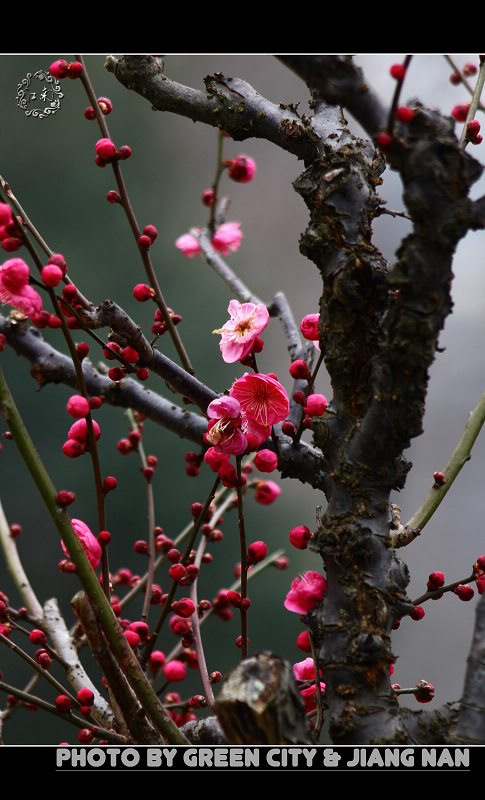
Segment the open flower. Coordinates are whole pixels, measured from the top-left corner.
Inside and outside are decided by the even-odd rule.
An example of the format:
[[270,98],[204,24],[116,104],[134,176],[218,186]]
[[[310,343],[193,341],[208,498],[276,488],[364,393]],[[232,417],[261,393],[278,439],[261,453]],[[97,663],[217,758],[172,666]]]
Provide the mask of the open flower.
[[[72,519],[71,522],[74,529],[79,539],[89,561],[93,569],[96,570],[101,559],[102,549],[97,539],[86,524],[82,521],[77,519]],[[68,557],[70,555],[63,541],[61,542],[63,550]]]
[[223,359],[227,363],[233,363],[247,357],[250,353],[257,338],[267,325],[269,320],[269,313],[266,307],[262,304],[245,303],[241,304],[236,300],[231,300],[228,307],[228,311],[230,315],[230,320],[224,324],[222,328],[212,332],[221,334],[220,347]]
[[212,401],[207,408],[207,413],[209,417],[208,430],[204,437],[205,441],[217,451],[221,453],[240,455],[246,451],[247,441],[241,429],[241,411],[239,401],[229,396],[223,396]]
[[286,392],[281,384],[272,376],[259,373],[246,373],[243,377],[236,380],[230,390],[229,395],[239,401],[243,423],[243,431],[253,435],[262,443],[270,435],[272,426],[286,418],[289,410],[289,401]]
[[301,615],[305,615],[314,608],[316,604],[322,600],[326,589],[326,579],[320,574],[313,571],[307,571],[301,579],[295,578],[291,585],[291,588],[284,602],[285,608]]
[[38,316],[42,309],[42,298],[34,288],[29,284],[30,272],[28,265],[21,258],[12,258],[5,262],[0,267],[0,302],[8,304],[17,309],[26,316],[32,318]]

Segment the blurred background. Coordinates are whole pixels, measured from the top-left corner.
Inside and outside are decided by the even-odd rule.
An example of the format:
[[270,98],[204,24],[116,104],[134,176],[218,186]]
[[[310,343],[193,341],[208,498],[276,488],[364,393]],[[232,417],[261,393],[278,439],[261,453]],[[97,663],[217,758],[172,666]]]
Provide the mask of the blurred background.
[[[22,81],[59,58],[74,61],[74,54],[0,54],[0,173],[50,248],[66,256],[70,277],[96,305],[111,297],[149,333],[154,309],[133,300],[132,288],[145,277],[136,246],[121,208],[106,203],[107,191],[116,188],[110,167],[100,170],[94,163],[98,126],[83,116],[88,103],[81,81],[61,80],[61,106],[55,114],[41,119],[27,115],[17,100]],[[114,109],[106,119],[114,144],[131,146],[132,156],[121,167],[139,227],[155,224],[159,235],[150,253],[167,304],[184,318],[178,329],[198,378],[216,391],[224,391],[245,370],[239,365],[224,365],[213,330],[225,323],[231,292],[201,259],[187,260],[173,245],[177,237],[208,220],[200,195],[212,184],[217,156],[217,131],[168,113],[155,112],[143,98],[121,86],[104,67],[106,54],[87,54],[84,60],[97,97],[110,97]],[[294,157],[259,139],[239,143],[226,139],[223,156],[250,155],[257,163],[256,179],[244,186],[223,178],[221,190],[230,200],[228,219],[239,221],[244,235],[240,249],[226,260],[255,294],[268,304],[278,290],[286,294],[296,320],[317,311],[321,287],[316,268],[299,253],[299,238],[307,225],[307,208],[291,186],[303,167]],[[484,233],[476,231],[459,244],[455,258],[454,310],[439,341],[442,348],[432,367],[424,431],[406,454],[413,465],[404,490],[394,498],[406,523],[431,488],[433,471],[443,469],[484,389]],[[264,538],[270,553],[283,547],[291,561],[288,571],[267,570],[249,586],[252,605],[249,617],[250,651],[271,650],[295,663],[306,657],[294,644],[301,627],[298,615],[285,611],[283,602],[294,576],[320,566],[317,555],[292,549],[287,534],[297,524],[314,529],[316,508],[326,500],[307,485],[271,476],[283,489],[274,506],[262,507],[248,494],[246,505],[248,542]],[[419,539],[399,554],[410,568],[409,598],[423,594],[430,571],[441,570],[448,582],[467,578],[477,557],[485,552],[483,521],[485,448],[479,436],[470,461]],[[460,697],[473,626],[476,598],[467,604],[447,594],[438,602],[427,602],[423,621],[405,620],[394,635],[393,648],[397,660],[393,680],[406,688],[425,678],[435,686],[435,698],[427,709]],[[20,412],[57,488],[75,490],[77,499],[69,511],[96,530],[95,494],[88,456],[69,461],[61,451],[70,422],[64,406],[72,390],[51,385],[38,392],[27,362],[6,350],[1,363]],[[0,460],[0,498],[9,523],[23,526],[17,547],[40,602],[56,596],[69,625],[74,621],[69,602],[78,587],[75,577],[59,573],[57,564],[63,556],[56,532],[12,443],[3,439]],[[108,528],[111,532],[110,565],[113,572],[122,566],[142,574],[147,562],[133,551],[133,542],[148,535],[144,484],[136,455],[120,456],[115,443],[129,432],[124,410],[103,407],[95,416],[101,427],[100,454],[103,474],[116,476],[119,488],[107,498]],[[175,81],[204,91],[203,77],[216,72],[246,80],[270,102],[299,104],[299,113],[309,113],[306,86],[271,55],[166,55],[165,74]],[[193,446],[149,422],[144,429],[144,448],[159,459],[154,485],[156,521],[172,539],[186,526],[193,501],[204,501],[213,479],[205,468],[196,479],[186,477],[184,455]],[[455,104],[469,102],[465,88],[450,84],[450,67],[441,54],[414,55],[406,79],[403,100],[413,97],[448,114]],[[210,548],[214,560],[201,573],[198,597],[210,599],[233,582],[232,570],[240,559],[235,512],[225,515],[223,540]],[[76,731],[39,710],[34,721],[22,710],[4,727],[5,744],[77,743]],[[231,623],[212,618],[203,628],[208,668],[226,673],[240,658],[234,642],[238,633],[237,614]],[[276,373],[288,392],[291,388],[285,337],[277,320],[271,320],[264,336],[265,347],[258,361],[260,371]],[[355,58],[382,101],[389,104],[395,87],[388,68],[405,54],[358,54]],[[408,226],[403,219],[384,216],[375,223],[375,243],[390,262]],[[7,683],[24,686],[30,671],[8,652],[0,652],[0,668]],[[391,211],[403,211],[398,176],[387,170],[379,193]],[[0,588],[17,607],[17,595],[1,558]],[[184,685],[170,687],[186,696],[203,691],[195,670]],[[60,331],[42,331],[55,348],[66,351]],[[146,387],[168,396],[164,383],[152,375]],[[453,55],[459,67],[479,61],[476,54]],[[157,344],[168,357],[178,360],[167,336]],[[331,396],[329,381],[322,371],[316,390]],[[52,687],[35,688],[39,695],[54,700]],[[99,680],[97,665],[87,657],[86,668]],[[159,647],[168,653],[174,642],[168,634]],[[473,188],[472,197],[484,194],[483,179]],[[481,161],[484,144],[469,149]],[[349,126],[358,136],[363,133],[349,115]],[[167,590],[166,571],[156,579]],[[95,365],[103,355],[90,350]],[[402,703],[417,708],[413,696]],[[85,338],[75,331],[76,343]]]

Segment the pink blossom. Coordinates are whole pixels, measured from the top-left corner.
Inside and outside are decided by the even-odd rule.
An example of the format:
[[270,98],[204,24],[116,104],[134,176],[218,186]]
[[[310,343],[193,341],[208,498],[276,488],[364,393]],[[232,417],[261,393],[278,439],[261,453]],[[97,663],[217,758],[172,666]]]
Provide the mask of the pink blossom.
[[240,417],[241,411],[239,402],[234,398],[228,395],[224,395],[217,398],[210,403],[207,409],[207,413],[209,417],[218,419],[227,418],[236,419]]
[[[315,665],[314,661],[312,657],[307,657],[307,658],[297,663],[293,664],[293,670],[296,681],[297,680],[305,681],[310,680],[315,680]],[[321,670],[319,670],[319,674],[321,674]]]
[[[74,529],[79,539],[89,561],[93,569],[96,570],[101,559],[102,549],[96,538],[92,533],[88,526],[82,521],[77,519],[72,519],[71,522]],[[70,555],[63,541],[61,542],[63,550],[68,557]]]
[[247,373],[242,377],[235,381],[230,390],[230,396],[237,399],[240,404],[243,421],[243,430],[257,437],[261,443],[269,436],[273,425],[285,419],[289,410],[289,400],[283,387],[273,376],[256,373]]
[[197,254],[201,253],[201,249],[196,237],[189,233],[181,236],[175,241],[175,246],[182,251],[183,255],[188,258],[192,258]]
[[284,606],[288,610],[299,614],[304,615],[314,608],[316,604],[322,600],[326,587],[326,581],[324,577],[318,573],[313,571],[307,571],[301,579],[295,578],[291,585],[291,588],[284,602]]
[[243,234],[239,229],[240,223],[238,222],[228,222],[221,225],[217,230],[212,239],[212,245],[215,250],[222,253],[224,255],[228,255],[231,251],[235,252],[239,247]]
[[233,363],[247,357],[251,352],[255,341],[267,325],[269,320],[269,313],[266,307],[262,304],[245,303],[241,304],[236,300],[231,300],[228,307],[228,311],[230,315],[230,320],[224,324],[222,328],[212,331],[221,335],[220,347],[223,359],[227,363]]
[[208,407],[207,412],[209,417],[208,430],[203,439],[218,452],[227,454],[242,455],[247,447],[247,441],[241,429],[240,405],[236,399],[229,396],[223,396],[211,402]]
[[[240,222],[228,222],[221,225],[216,231],[212,239],[212,247],[217,251],[227,256],[231,251],[235,252],[238,249],[243,233],[239,230]],[[175,246],[188,258],[192,258],[196,255],[202,253],[201,248],[197,239],[192,233],[182,234],[176,241]],[[198,228],[194,231],[201,232]]]
[[5,262],[0,267],[0,302],[8,304],[17,309],[26,316],[32,318],[38,316],[42,309],[42,299],[38,293],[33,287],[29,285],[30,271],[28,266],[21,258],[13,258]]

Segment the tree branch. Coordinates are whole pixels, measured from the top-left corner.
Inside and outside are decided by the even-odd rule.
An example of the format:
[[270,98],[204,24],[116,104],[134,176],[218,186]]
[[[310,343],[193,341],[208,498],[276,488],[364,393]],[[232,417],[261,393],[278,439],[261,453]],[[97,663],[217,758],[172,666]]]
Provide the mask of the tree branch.
[[171,112],[225,131],[236,141],[243,141],[249,138],[263,138],[309,163],[319,154],[320,143],[318,134],[314,131],[310,120],[304,116],[300,117],[292,107],[274,104],[264,98],[245,81],[217,73],[204,79],[206,89],[198,91],[171,80],[163,73],[163,61],[159,57],[147,55],[126,55],[119,59],[109,56],[105,65],[126,88],[136,92],[149,101],[155,110]]

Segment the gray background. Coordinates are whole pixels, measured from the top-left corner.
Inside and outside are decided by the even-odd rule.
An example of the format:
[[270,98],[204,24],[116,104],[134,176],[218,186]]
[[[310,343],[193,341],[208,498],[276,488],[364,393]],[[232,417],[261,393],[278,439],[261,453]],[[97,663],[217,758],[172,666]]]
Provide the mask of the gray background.
[[[50,247],[67,258],[71,278],[95,304],[112,297],[149,332],[152,311],[132,299],[132,286],[144,279],[135,244],[121,209],[106,202],[106,192],[115,187],[110,168],[100,169],[94,165],[94,145],[99,137],[97,126],[82,116],[88,103],[80,81],[63,80],[61,110],[49,119],[32,119],[16,104],[17,86],[27,74],[47,67],[58,56],[73,61],[73,55],[0,55],[0,172]],[[106,119],[115,145],[130,144],[133,156],[121,166],[139,225],[154,224],[160,233],[150,253],[167,303],[183,316],[180,332],[199,379],[221,392],[243,372],[239,365],[224,365],[212,330],[225,323],[230,292],[200,259],[188,260],[173,246],[176,237],[207,220],[200,194],[211,184],[216,162],[216,131],[182,118],[153,111],[145,100],[123,88],[104,68],[105,55],[92,54],[84,59],[97,96],[110,96],[115,110]],[[254,182],[243,186],[224,180],[223,189],[231,199],[229,219],[240,221],[244,236],[240,249],[226,259],[255,293],[269,303],[276,290],[288,295],[296,319],[317,311],[320,286],[316,268],[298,253],[298,240],[307,223],[306,207],[291,187],[303,166],[292,156],[261,140],[238,143],[226,140],[225,157],[246,153],[256,159],[258,168]],[[414,465],[404,489],[396,499],[406,523],[430,489],[433,471],[443,468],[484,388],[483,232],[472,233],[457,247],[453,291],[455,307],[439,342],[443,348],[432,368],[424,432],[406,454]],[[315,527],[315,509],[324,499],[308,487],[293,481],[281,481],[282,493],[275,505],[266,509],[247,498],[248,540],[265,539],[270,552],[284,546],[292,562],[287,572],[268,571],[250,586],[252,605],[249,621],[250,651],[269,649],[295,662],[305,657],[294,644],[301,627],[298,616],[283,609],[283,601],[293,578],[306,569],[320,569],[316,555],[297,552],[288,544],[288,531],[297,524]],[[479,437],[471,460],[420,538],[400,554],[411,570],[410,597],[422,595],[429,572],[442,570],[448,582],[469,576],[473,562],[485,551],[483,531],[484,446]],[[473,625],[475,600],[467,604],[448,594],[438,602],[427,602],[422,622],[405,621],[394,635],[393,649],[398,659],[393,680],[405,687],[426,679],[435,685],[436,697],[427,709],[460,696]],[[70,461],[60,453],[70,423],[64,407],[71,390],[62,386],[37,391],[26,362],[5,351],[1,362],[22,415],[57,487],[75,490],[78,498],[70,511],[96,529],[94,490],[88,457]],[[56,563],[63,557],[55,532],[12,444],[5,441],[0,458],[0,496],[9,521],[24,527],[17,545],[41,602],[55,594],[71,623],[69,600],[77,589],[76,578],[59,574]],[[108,527],[113,537],[110,561],[113,572],[122,565],[141,573],[146,562],[133,554],[133,541],[146,536],[145,496],[136,456],[120,457],[115,444],[129,429],[122,410],[103,409],[95,415],[102,428],[101,459],[103,473],[117,476],[120,488],[107,498]],[[272,102],[300,103],[299,112],[308,112],[306,87],[273,57],[266,55],[206,55],[167,55],[164,69],[170,78],[203,90],[203,76],[216,72],[245,79]],[[213,477],[205,471],[196,479],[185,478],[184,453],[192,447],[148,422],[144,438],[145,449],[160,459],[154,484],[157,522],[172,537],[186,525],[191,502],[204,499]],[[440,54],[415,55],[406,79],[404,100],[412,96],[449,114],[454,104],[469,100],[463,88],[450,85],[448,65]],[[217,590],[232,583],[232,566],[239,560],[236,515],[226,515],[223,542],[210,548],[215,560],[201,575],[199,596],[211,599]],[[23,711],[4,729],[5,743],[76,742],[75,733],[38,711],[35,726]],[[226,672],[240,657],[233,643],[238,631],[236,617],[231,624],[212,619],[204,629],[208,667]],[[274,319],[264,334],[265,348],[258,361],[261,371],[275,372],[290,391],[285,338]],[[389,102],[395,85],[387,70],[404,54],[364,54],[356,56],[370,83],[385,102]],[[391,262],[400,240],[408,229],[405,221],[386,216],[375,223],[375,242]],[[392,211],[403,210],[398,177],[386,170],[380,193]],[[7,682],[22,685],[29,673],[7,653],[0,653],[0,667]],[[0,588],[18,603],[6,569],[0,565]],[[202,691],[195,673],[180,688],[184,695]],[[43,333],[54,346],[63,349],[61,332]],[[459,65],[478,60],[472,53],[453,56]],[[328,379],[322,372],[317,389],[330,395]],[[167,337],[158,344],[168,356],[176,358]],[[151,376],[147,386],[166,394],[164,385]],[[475,198],[484,193],[483,179],[472,189]],[[477,159],[483,158],[483,145],[469,149]],[[160,646],[167,652],[173,644],[169,636]],[[157,577],[164,589],[169,584],[164,574]],[[360,129],[349,116],[349,124],[358,135]],[[416,709],[414,698],[402,702]],[[42,694],[52,701],[52,688]]]

